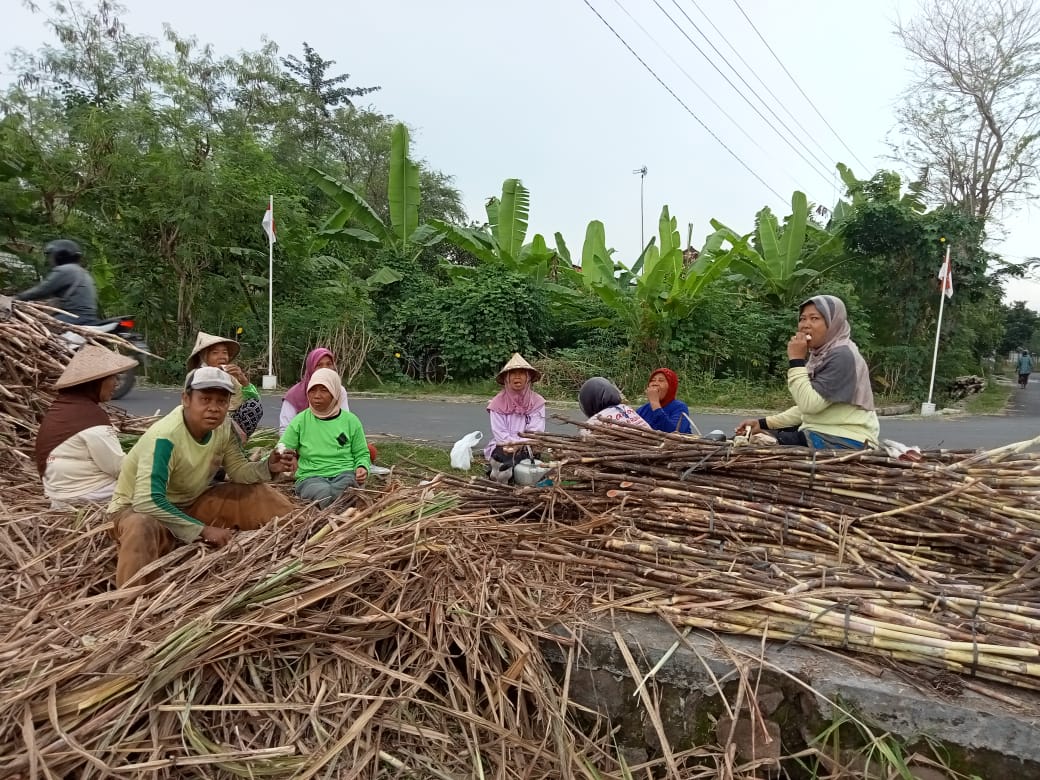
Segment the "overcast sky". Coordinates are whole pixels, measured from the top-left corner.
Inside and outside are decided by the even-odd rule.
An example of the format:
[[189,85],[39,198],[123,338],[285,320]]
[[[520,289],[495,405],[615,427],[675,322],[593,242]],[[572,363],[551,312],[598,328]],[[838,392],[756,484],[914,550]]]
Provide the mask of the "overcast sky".
[[[637,256],[640,248],[640,176],[632,172],[645,166],[646,238],[654,233],[662,204],[678,218],[684,241],[688,222],[694,225],[694,243],[700,245],[714,217],[740,232],[751,232],[755,211],[769,204],[781,217],[788,212],[791,191],[801,188],[814,202],[831,207],[841,192],[833,164],[843,161],[864,179],[881,167],[898,167],[889,157],[899,96],[909,82],[908,62],[892,29],[897,16],[911,17],[917,4],[911,0],[800,0],[632,0],[392,0],[339,2],[250,0],[127,0],[124,20],[131,32],[160,37],[163,22],[226,53],[257,48],[264,36],[277,42],[283,53],[298,53],[305,40],[357,86],[380,85],[383,89],[365,98],[375,110],[394,115],[414,128],[413,154],[454,177],[471,217],[484,219],[483,203],[509,177],[521,178],[531,192],[531,229],[548,237],[559,230],[578,255],[589,219],[604,221],[608,241],[625,260]],[[49,38],[43,15],[6,0],[0,51],[35,47]],[[990,246],[1016,260],[1037,252],[1035,209],[1023,208],[1005,221],[1006,239]],[[1040,282],[1010,282],[1007,297],[1040,309]],[[666,90],[597,16],[597,11],[660,78]],[[781,66],[742,14],[741,6],[780,60]]]

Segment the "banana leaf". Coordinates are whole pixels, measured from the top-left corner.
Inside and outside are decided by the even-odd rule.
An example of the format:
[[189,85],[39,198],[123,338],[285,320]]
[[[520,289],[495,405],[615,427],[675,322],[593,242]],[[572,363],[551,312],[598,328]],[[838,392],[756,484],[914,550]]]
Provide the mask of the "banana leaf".
[[335,213],[322,229],[332,229],[340,227],[350,220],[357,222],[360,226],[390,247],[396,246],[393,235],[369,204],[351,188],[314,167],[308,167],[308,180],[340,206],[344,214]]
[[556,246],[556,251],[569,265],[573,265],[570,252],[561,233],[557,231],[554,235]]
[[482,231],[445,222],[441,220],[431,219],[428,224],[450,243],[471,254],[486,263],[495,264],[499,263],[499,257],[495,249],[493,239]]
[[378,269],[366,279],[366,284],[369,289],[373,289],[383,287],[400,281],[405,277],[400,272],[387,266],[383,266]]
[[420,201],[419,168],[409,157],[409,141],[407,129],[401,122],[392,129],[388,196],[391,224],[395,242],[403,251],[407,247],[409,239],[419,226],[418,210]]
[[808,202],[805,194],[799,191],[795,191],[792,196],[792,212],[786,223],[779,241],[779,254],[782,265],[782,277],[789,277],[795,269],[803,248],[807,224],[809,219]]
[[316,236],[324,238],[344,238],[356,243],[371,244],[382,244],[380,238],[365,230],[357,228],[344,228],[334,229],[324,229],[317,231]]
[[529,192],[518,179],[507,179],[503,184],[501,201],[498,214],[497,236],[500,252],[514,259],[518,257],[524,242],[528,225],[529,207]]
[[498,234],[499,215],[500,207],[500,201],[497,197],[493,196],[488,198],[485,204],[485,208],[488,218],[488,227],[491,235],[497,238]]

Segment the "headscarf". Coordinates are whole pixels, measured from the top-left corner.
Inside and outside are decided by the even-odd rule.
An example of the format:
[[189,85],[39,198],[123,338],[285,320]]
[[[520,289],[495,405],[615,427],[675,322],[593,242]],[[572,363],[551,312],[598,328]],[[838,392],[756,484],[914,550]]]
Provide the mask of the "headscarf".
[[112,424],[108,414],[100,405],[100,393],[104,378],[61,389],[55,400],[49,408],[40,424],[34,447],[34,460],[41,477],[45,472],[48,458],[54,449],[81,431],[97,426],[108,426]]
[[[823,398],[832,402],[848,403],[869,411],[875,409],[868,368],[855,343],[851,340],[846,308],[841,299],[830,295],[819,295],[804,301],[799,307],[799,312],[812,303],[823,317],[827,327],[822,343],[812,345],[806,365],[812,387]],[[832,359],[844,349],[852,353],[855,369],[853,374],[828,370],[829,364],[833,369]]]
[[308,405],[318,419],[328,419],[336,416],[341,411],[340,400],[342,386],[340,378],[336,372],[327,368],[322,368],[314,371],[308,383],[307,390],[319,385],[324,386],[331,396],[328,406],[322,409],[317,409],[311,406],[308,397]]
[[[298,412],[308,407],[307,393],[308,384],[317,367],[318,362],[324,357],[331,357],[335,363],[335,357],[329,349],[320,347],[311,351],[306,357],[301,380],[295,384],[286,392],[284,399]],[[341,396],[337,393],[336,398],[338,404]]]
[[492,398],[487,407],[487,411],[508,415],[517,414],[530,415],[544,408],[545,404],[545,398],[533,390],[530,371],[528,371],[528,381],[520,391],[514,391],[508,385],[508,378],[501,391]]
[[659,374],[663,376],[666,380],[668,389],[666,394],[658,400],[662,407],[666,406],[673,401],[676,397],[678,386],[678,377],[676,373],[668,368],[662,367],[653,371],[650,376],[650,379]]
[[621,392],[612,382],[602,377],[594,377],[587,380],[579,390],[579,404],[582,411],[590,419],[604,409],[622,403]]

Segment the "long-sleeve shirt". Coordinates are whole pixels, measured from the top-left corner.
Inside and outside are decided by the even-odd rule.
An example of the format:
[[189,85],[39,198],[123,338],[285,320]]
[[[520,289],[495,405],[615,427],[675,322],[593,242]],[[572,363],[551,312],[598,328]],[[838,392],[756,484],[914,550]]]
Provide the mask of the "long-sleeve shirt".
[[[301,410],[297,409],[288,400],[283,399],[280,411],[279,422],[279,430],[280,434],[284,434],[289,424]],[[345,388],[341,388],[340,403],[340,408],[345,411],[349,411],[348,395]]]
[[530,414],[506,414],[490,411],[491,440],[484,449],[485,458],[489,460],[496,446],[506,444],[526,441],[521,434],[526,431],[541,432],[545,431],[545,410],[544,406]]
[[230,400],[229,407],[229,412],[233,412],[240,408],[244,400],[251,399],[260,399],[260,394],[254,384],[242,385],[232,376],[231,379],[235,387]]
[[78,498],[99,492],[114,485],[119,475],[124,455],[113,426],[99,425],[81,430],[53,449],[48,457],[43,477],[44,494],[52,500],[62,502],[73,502]]
[[638,415],[647,422],[651,429],[669,433],[678,432],[687,434],[692,432],[689,417],[689,407],[683,402],[675,398],[666,405],[654,410],[649,402],[641,406],[636,410]]
[[243,453],[237,437],[227,419],[216,429],[206,434],[202,441],[195,440],[184,423],[182,407],[178,407],[154,424],[138,441],[125,458],[108,512],[112,514],[131,506],[134,511],[154,517],[182,541],[189,542],[197,538],[205,525],[183,511],[208,489],[215,473],[222,467],[233,482],[250,484],[269,481],[271,476],[266,459],[256,463],[249,462]]
[[814,431],[826,435],[855,440],[876,447],[879,440],[879,423],[876,413],[851,404],[829,401],[818,394],[811,384],[807,369],[803,366],[795,366],[788,369],[788,387],[795,402],[794,406],[778,414],[765,417],[769,430],[797,426],[802,430]]
[[371,468],[370,454],[362,425],[358,417],[351,412],[342,410],[334,417],[326,419],[318,418],[309,407],[293,418],[280,440],[288,449],[297,451],[299,458],[296,476],[297,482],[315,476],[332,478],[347,471],[355,471],[358,467]]
[[1019,374],[1028,374],[1032,372],[1033,364],[1031,356],[1025,355],[1021,355],[1017,361],[1016,367]]
[[83,322],[89,324],[97,321],[97,293],[93,279],[88,271],[77,263],[66,263],[55,267],[39,284],[17,295],[16,300],[30,301],[51,298],[57,299],[57,306],[78,318]]

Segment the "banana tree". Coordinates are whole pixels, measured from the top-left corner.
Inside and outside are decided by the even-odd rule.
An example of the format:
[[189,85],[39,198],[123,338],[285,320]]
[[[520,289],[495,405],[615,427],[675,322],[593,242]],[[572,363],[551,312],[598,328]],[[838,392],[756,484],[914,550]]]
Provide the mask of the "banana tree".
[[[465,227],[434,219],[429,223],[445,240],[488,264],[500,266],[541,283],[552,275],[557,281],[562,273],[576,276],[570,266],[569,257],[565,266],[558,262],[566,248],[561,237],[557,233],[557,248],[550,248],[542,235],[535,234],[530,243],[525,243],[529,217],[530,195],[519,179],[508,179],[503,182],[501,198],[490,197],[485,205],[488,221],[486,228]],[[456,273],[466,273],[465,269],[455,269]]]
[[[409,138],[407,128],[401,122],[392,128],[388,194],[390,223],[386,224],[367,201],[350,186],[313,167],[309,169],[309,180],[340,207],[326,221],[311,242],[311,255],[320,253],[331,239],[343,240],[356,245],[374,248],[381,247],[403,257],[408,256],[415,258],[423,249],[440,241],[441,235],[429,225],[419,225],[418,213],[420,200],[419,167],[409,156]],[[367,280],[370,285],[379,286],[399,281],[402,277],[398,271],[385,266],[376,270]]]
[[[664,206],[659,221],[659,236],[651,239],[630,270],[612,259],[613,250],[607,248],[603,224],[595,220],[588,225],[582,258],[582,277],[587,288],[601,299],[614,313],[616,317],[588,320],[581,324],[603,327],[616,327],[620,322],[635,336],[641,347],[666,351],[677,324],[692,312],[712,285],[725,273],[734,255],[732,250],[746,247],[746,239],[715,233],[709,236],[696,261],[688,267],[684,266],[683,249],[676,220]],[[723,244],[731,242],[734,247],[723,251]]]
[[[847,260],[841,235],[838,231],[828,231],[811,220],[807,198],[804,193],[796,191],[792,197],[792,212],[781,228],[776,217],[767,206],[756,215],[756,233],[741,237],[717,220],[710,221],[716,232],[734,246],[726,253],[731,255],[729,265],[735,276],[754,288],[765,301],[779,310],[797,305],[824,277]],[[753,237],[757,240],[753,244],[748,241]]]

